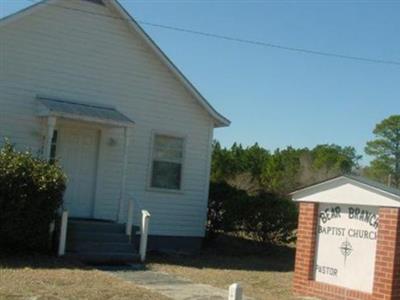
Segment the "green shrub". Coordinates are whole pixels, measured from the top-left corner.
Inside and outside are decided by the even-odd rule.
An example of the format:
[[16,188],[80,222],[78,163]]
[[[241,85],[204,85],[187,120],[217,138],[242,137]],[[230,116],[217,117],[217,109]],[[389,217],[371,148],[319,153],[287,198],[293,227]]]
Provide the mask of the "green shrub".
[[0,150],[0,250],[5,251],[26,251],[45,252],[49,250],[50,243],[49,228],[51,222],[55,219],[57,211],[61,204],[66,180],[65,175],[58,166],[34,157],[30,152],[18,152],[14,148],[7,140],[5,144]]
[[280,197],[274,194],[263,193],[255,196],[248,195],[246,191],[237,189],[224,182],[211,183],[210,188],[207,230],[207,235],[210,239],[215,236],[215,233],[222,231],[228,232],[245,233],[249,236],[258,241],[265,242],[286,243],[291,241],[295,238],[294,231],[297,226],[298,213],[296,204],[288,199]]
[[255,239],[262,242],[270,242],[285,243],[292,242],[295,238],[294,231],[297,227],[298,215],[297,205],[289,199],[276,196],[272,194],[261,194],[255,197],[250,197],[248,202],[247,217],[244,226],[247,233]]
[[207,233],[209,237],[213,237],[216,232],[221,231],[234,231],[243,224],[245,214],[242,213],[247,197],[248,197],[246,192],[235,188],[224,182],[219,182],[217,183],[211,182],[210,187],[208,209]]

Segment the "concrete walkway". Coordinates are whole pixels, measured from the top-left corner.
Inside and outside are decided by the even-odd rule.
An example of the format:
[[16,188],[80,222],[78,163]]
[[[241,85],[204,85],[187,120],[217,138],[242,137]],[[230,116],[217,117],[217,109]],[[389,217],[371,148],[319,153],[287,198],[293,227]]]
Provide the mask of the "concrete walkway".
[[[128,281],[132,281],[136,285],[158,293],[175,300],[187,300],[191,299],[200,300],[228,300],[228,289],[225,290],[208,285],[194,283],[189,280],[165,273],[145,270],[133,266],[131,267],[108,267],[100,268],[101,270],[109,272],[115,276]],[[246,297],[245,299],[251,299]]]

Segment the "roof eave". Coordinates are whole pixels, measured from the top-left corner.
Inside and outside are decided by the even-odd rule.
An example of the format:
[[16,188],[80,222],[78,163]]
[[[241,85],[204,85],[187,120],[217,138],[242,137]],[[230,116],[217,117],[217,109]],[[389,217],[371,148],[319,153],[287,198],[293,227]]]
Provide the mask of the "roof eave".
[[[176,66],[158,46],[144,30],[125,9],[117,0],[106,0],[104,4],[111,4],[121,15],[125,17],[128,23],[145,41],[167,67],[177,78],[184,86],[195,98],[199,103],[209,114],[214,120],[214,128],[223,127],[228,127],[231,123],[231,121],[216,111],[213,107],[201,94]],[[0,19],[0,26],[6,25],[6,24],[19,18],[32,13],[38,9],[42,8],[46,2],[55,2],[58,0],[42,0],[30,6],[15,13]]]
[[215,120],[214,125],[216,127],[226,127],[230,125],[231,121],[216,111],[213,107],[201,94],[185,76],[180,70],[168,57],[155,42],[134,19],[119,2],[118,0],[110,0],[106,3],[111,3],[116,10],[122,15],[126,17],[126,20],[141,37],[146,41],[148,45],[168,68],[178,79],[185,87],[198,101],[201,105],[211,116]]
[[294,191],[289,193],[289,196],[294,196],[297,194],[313,188],[317,186],[320,186],[328,183],[339,179],[345,176],[341,175],[339,176],[338,176],[313,184],[305,186],[302,187]]
[[134,122],[121,122],[105,119],[77,115],[73,114],[56,112],[49,110],[48,109],[48,113],[44,112],[38,114],[39,117],[53,117],[65,119],[78,121],[90,123],[94,123],[98,124],[107,125],[112,127],[133,128],[135,124]]
[[297,190],[289,194],[296,202],[296,195],[306,192],[309,190],[313,189],[316,187],[325,185],[330,183],[336,181],[343,179],[347,180],[350,182],[356,183],[359,185],[361,185],[373,190],[379,191],[382,193],[393,196],[394,197],[400,199],[400,195],[394,192],[392,192],[386,189],[380,188],[376,186],[369,184],[359,180],[358,181],[356,177],[349,175],[342,175],[335,177],[306,187]]
[[227,119],[226,119],[222,122],[218,122],[218,121],[214,123],[214,128],[216,128],[229,127],[231,123],[231,121]]
[[17,11],[13,13],[0,18],[0,26],[4,26],[13,21],[24,16],[28,15],[41,8],[43,3],[48,1],[46,0],[42,0],[27,7]]

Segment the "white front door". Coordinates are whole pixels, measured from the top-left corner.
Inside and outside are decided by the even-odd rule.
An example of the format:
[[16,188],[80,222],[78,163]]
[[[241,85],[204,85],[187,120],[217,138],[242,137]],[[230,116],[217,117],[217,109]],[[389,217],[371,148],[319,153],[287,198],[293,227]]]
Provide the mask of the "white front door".
[[96,129],[68,128],[62,128],[58,130],[57,157],[60,161],[61,165],[67,176],[67,187],[64,196],[64,206],[68,209],[70,216],[75,217],[89,218],[93,216],[94,200],[96,184],[96,180],[99,140],[99,133]]

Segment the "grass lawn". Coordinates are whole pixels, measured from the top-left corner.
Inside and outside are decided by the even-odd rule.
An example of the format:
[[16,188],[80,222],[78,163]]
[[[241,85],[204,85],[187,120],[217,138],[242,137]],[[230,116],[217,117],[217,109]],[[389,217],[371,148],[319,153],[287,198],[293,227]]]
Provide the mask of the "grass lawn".
[[203,249],[200,255],[192,256],[182,256],[150,255],[147,267],[152,270],[162,271],[190,279],[195,282],[209,284],[217,287],[228,288],[231,283],[240,282],[244,290],[245,295],[250,296],[256,299],[275,300],[287,300],[297,299],[291,295],[291,289],[294,261],[294,248],[282,246],[271,246],[260,245],[246,239],[225,235],[218,238]]
[[[255,299],[276,300],[290,300],[297,299],[291,295],[291,286],[294,262],[294,248],[285,246],[261,245],[247,239],[226,235],[222,235],[204,247],[200,254],[194,256],[150,254],[146,267],[151,270],[167,272],[193,281],[227,289],[230,284],[237,282],[242,284],[245,294]],[[0,257],[0,299],[26,299],[33,300],[66,299],[137,299],[150,300],[157,299],[162,300],[167,298],[144,289],[100,271],[77,262],[43,256],[33,256],[24,258]]]
[[75,262],[43,256],[34,256],[36,257],[18,258],[0,258],[0,299],[14,300],[19,299],[39,300],[74,299],[94,299],[98,300],[115,299],[131,299],[158,300],[168,299],[160,295],[152,293],[146,290],[102,272]]

